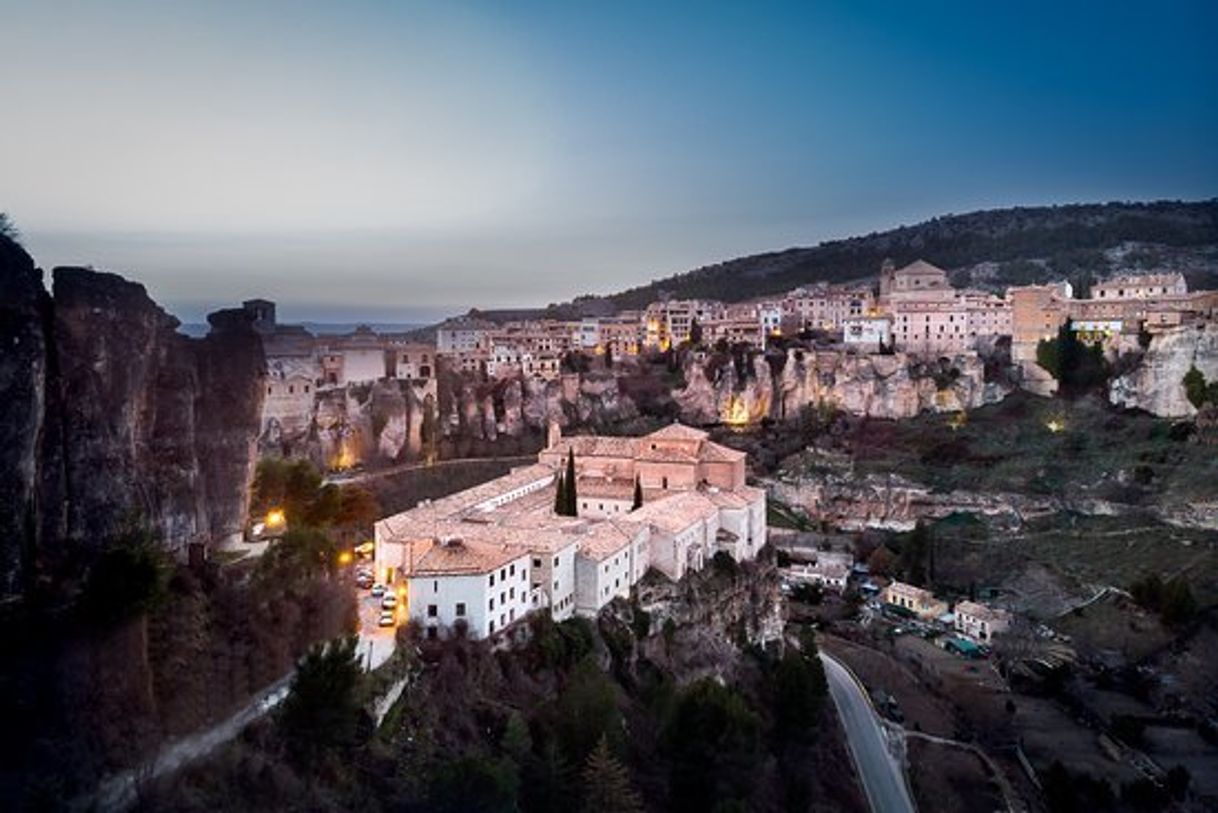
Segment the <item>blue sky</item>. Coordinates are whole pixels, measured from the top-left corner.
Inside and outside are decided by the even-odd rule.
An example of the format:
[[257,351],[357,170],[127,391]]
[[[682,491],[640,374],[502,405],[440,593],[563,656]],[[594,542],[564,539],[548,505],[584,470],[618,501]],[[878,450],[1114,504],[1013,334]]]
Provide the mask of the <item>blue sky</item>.
[[252,294],[276,298],[286,318],[416,320],[471,306],[543,304],[586,292],[608,292],[720,259],[881,229],[938,215],[1004,205],[1121,199],[1206,198],[1218,194],[1218,4],[1201,2],[1119,3],[344,3],[12,3],[0,0],[0,110],[0,210],[11,212],[41,265],[87,263],[127,273],[185,319]]

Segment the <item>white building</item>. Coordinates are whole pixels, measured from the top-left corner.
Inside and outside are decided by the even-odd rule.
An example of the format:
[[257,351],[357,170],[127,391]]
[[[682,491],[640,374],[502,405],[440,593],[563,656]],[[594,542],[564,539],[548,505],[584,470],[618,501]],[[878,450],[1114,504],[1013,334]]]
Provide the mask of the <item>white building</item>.
[[970,601],[962,601],[957,604],[954,613],[954,626],[957,631],[979,642],[988,643],[996,635],[1006,631],[1010,623],[1010,615],[1007,611]]
[[878,317],[849,317],[842,321],[843,341],[846,345],[872,350],[878,349],[881,344],[888,346],[892,344],[892,323],[890,318],[886,316]]
[[[754,557],[766,541],[765,492],[744,484],[745,454],[708,441],[707,433],[675,424],[640,438],[586,436],[563,439],[555,427],[539,462],[483,484],[380,520],[375,527],[375,564],[377,580],[408,585],[404,599],[410,617],[444,635],[460,620],[477,636],[501,636],[530,611],[548,611],[559,621],[574,614],[593,615],[616,597],[627,596],[651,566],[675,580],[703,567],[720,550],[740,560]],[[553,510],[555,479],[573,452],[576,466],[577,517],[557,516]],[[634,510],[635,481],[642,491],[643,507]]]
[[526,614],[531,607],[530,557],[527,552],[513,546],[468,540],[457,537],[447,537],[419,545],[410,552],[413,559],[406,579],[408,617],[420,623],[430,638],[463,622],[473,637],[486,637],[506,628]]

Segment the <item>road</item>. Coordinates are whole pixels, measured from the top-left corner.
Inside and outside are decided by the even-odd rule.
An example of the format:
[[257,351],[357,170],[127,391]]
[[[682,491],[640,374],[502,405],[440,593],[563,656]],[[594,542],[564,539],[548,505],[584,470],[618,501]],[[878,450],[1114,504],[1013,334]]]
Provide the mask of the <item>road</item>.
[[536,455],[516,455],[518,456],[454,458],[435,461],[431,463],[421,462],[407,463],[389,467],[349,472],[337,472],[326,475],[322,481],[327,484],[332,483],[337,485],[358,483],[366,480],[388,476],[412,470],[440,468],[472,463],[504,463],[514,465],[532,463],[536,463]]
[[104,781],[92,798],[80,800],[71,807],[76,809],[125,810],[136,802],[140,784],[178,770],[190,762],[207,754],[220,745],[233,739],[250,723],[271,711],[286,697],[293,675],[289,674],[265,689],[257,695],[243,708],[224,721],[208,729],[176,741],[161,750],[154,759],[139,768],[122,772]]
[[[360,590],[357,598],[360,622],[359,643],[358,653],[367,672],[378,667],[388,659],[394,652],[396,640],[396,626],[382,627],[378,624],[381,613],[380,599],[373,597],[369,591]],[[400,602],[395,615],[399,622],[405,614],[405,607]]]
[[914,813],[915,809],[907,787],[901,766],[888,750],[883,726],[861,685],[843,665],[828,655],[821,653],[830,693],[845,730],[850,751],[873,813]]

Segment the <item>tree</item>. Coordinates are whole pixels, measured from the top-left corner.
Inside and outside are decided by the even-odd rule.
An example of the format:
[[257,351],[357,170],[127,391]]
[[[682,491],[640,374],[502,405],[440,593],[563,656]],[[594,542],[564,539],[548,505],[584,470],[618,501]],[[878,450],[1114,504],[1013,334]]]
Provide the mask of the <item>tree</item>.
[[644,809],[640,798],[632,786],[627,769],[611,754],[606,737],[602,737],[594,750],[590,753],[582,774],[583,786],[583,812],[588,813],[641,813]]
[[692,684],[678,698],[675,709],[663,732],[663,741],[672,761],[670,786],[672,798],[680,800],[689,810],[710,810],[719,801],[747,798],[755,781],[760,761],[760,722],[736,691],[708,678]]
[[465,756],[441,766],[433,778],[429,792],[431,805],[428,809],[446,813],[499,813],[516,810],[516,801],[520,785],[518,773],[515,766],[510,760],[502,759],[498,760],[475,756]]
[[566,502],[564,514],[573,517],[578,516],[578,506],[577,483],[576,472],[573,448],[569,448],[566,468],[565,483],[565,490]]
[[118,537],[114,539],[90,566],[81,599],[80,609],[84,618],[90,623],[104,625],[113,624],[141,614],[154,607],[166,595],[171,567],[163,550],[158,544],[156,537],[145,527],[133,521]]
[[555,514],[561,516],[566,514],[567,501],[564,478],[561,471],[556,475],[555,482],[555,497],[553,509]]
[[1208,399],[1209,393],[1205,376],[1193,364],[1185,375],[1182,381],[1189,402],[1196,408],[1200,409]]
[[617,688],[613,680],[600,670],[593,659],[585,658],[573,669],[569,682],[558,699],[556,733],[561,750],[576,764],[583,763],[601,739],[608,739],[610,747],[621,748],[623,733],[622,715],[618,707]]
[[875,549],[869,556],[867,561],[869,572],[873,575],[884,576],[891,572],[893,566],[894,558],[892,553],[886,546],[882,546]]
[[501,741],[501,748],[520,766],[524,765],[532,750],[532,742],[528,726],[520,712],[513,710],[509,715]]
[[606,369],[612,369],[614,361],[613,356],[612,345],[606,345],[604,356],[604,365]]
[[636,510],[642,507],[643,503],[643,494],[640,477],[636,476],[634,487],[632,510]]
[[6,239],[14,243],[18,242],[20,235],[10,216],[5,212],[0,212],[0,239]]
[[360,712],[358,694],[362,673],[357,654],[357,637],[351,636],[313,647],[300,662],[292,682],[290,694],[284,702],[281,718],[281,726],[288,749],[300,763],[313,766],[329,755],[351,746],[355,741]]
[[703,338],[703,329],[696,317],[691,320],[689,331],[689,343],[693,346],[701,346]]

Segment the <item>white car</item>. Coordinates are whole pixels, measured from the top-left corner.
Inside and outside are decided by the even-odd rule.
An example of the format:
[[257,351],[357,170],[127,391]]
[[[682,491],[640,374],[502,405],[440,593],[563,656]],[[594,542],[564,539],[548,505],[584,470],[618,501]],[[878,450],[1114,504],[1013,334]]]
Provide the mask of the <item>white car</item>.
[[382,610],[392,610],[396,608],[397,604],[397,600],[395,595],[391,593],[385,593],[381,601],[381,606]]
[[383,584],[374,584],[371,589],[371,595],[374,597],[379,598],[384,595],[386,589]]
[[394,626],[395,622],[395,613],[389,609],[381,612],[379,619],[379,626],[384,627]]

